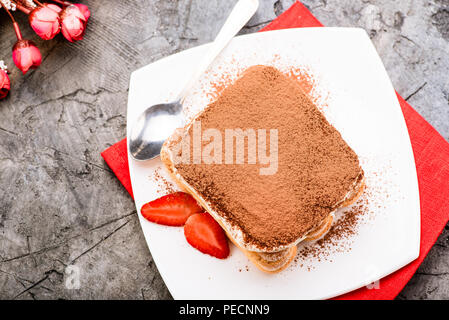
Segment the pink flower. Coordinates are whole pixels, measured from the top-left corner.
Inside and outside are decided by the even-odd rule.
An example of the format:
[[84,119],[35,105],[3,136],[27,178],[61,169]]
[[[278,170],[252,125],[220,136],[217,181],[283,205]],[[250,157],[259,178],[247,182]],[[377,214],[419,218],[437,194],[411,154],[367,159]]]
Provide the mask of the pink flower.
[[62,10],[60,14],[61,26],[62,33],[67,40],[71,42],[82,40],[86,29],[87,20],[83,14],[77,6],[73,5],[69,5]]
[[0,69],[0,100],[6,97],[8,94],[10,90],[10,80],[8,74],[2,69]]
[[32,28],[42,39],[47,40],[53,39],[60,31],[60,21],[59,14],[62,10],[59,6],[52,4],[45,4],[42,6],[38,7],[31,12],[29,16],[29,21]]
[[20,39],[16,43],[13,48],[13,60],[16,66],[25,74],[31,68],[33,69],[38,67],[41,64],[42,58],[40,51],[32,41]]
[[78,7],[78,8],[84,16],[86,20],[86,21],[90,18],[91,14],[89,9],[88,6],[87,6],[83,4],[73,4]]

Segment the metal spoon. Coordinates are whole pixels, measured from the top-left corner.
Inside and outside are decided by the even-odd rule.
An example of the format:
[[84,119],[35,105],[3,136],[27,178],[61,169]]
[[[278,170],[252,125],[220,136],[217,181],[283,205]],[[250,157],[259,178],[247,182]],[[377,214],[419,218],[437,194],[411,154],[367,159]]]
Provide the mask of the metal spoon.
[[131,129],[128,145],[129,151],[132,157],[136,160],[148,160],[159,156],[164,141],[173,133],[176,128],[182,127],[185,123],[185,119],[182,110],[182,105],[185,98],[193,85],[231,40],[249,20],[257,10],[259,4],[259,0],[239,0],[203,59],[197,70],[191,79],[185,86],[174,102],[162,104],[154,105],[146,109],[138,118],[136,122]]

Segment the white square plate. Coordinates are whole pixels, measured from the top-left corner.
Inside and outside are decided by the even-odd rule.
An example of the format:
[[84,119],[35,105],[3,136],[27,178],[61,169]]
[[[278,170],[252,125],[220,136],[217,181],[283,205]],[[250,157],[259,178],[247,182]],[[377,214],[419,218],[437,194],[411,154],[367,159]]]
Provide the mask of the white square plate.
[[[167,227],[147,222],[139,213],[143,204],[163,195],[154,178],[155,171],[169,179],[159,159],[138,163],[129,156],[130,172],[135,201],[144,235],[158,269],[174,299],[321,299],[333,297],[362,287],[395,271],[418,257],[420,238],[420,207],[416,171],[409,136],[397,98],[383,65],[366,33],[362,29],[344,28],[301,28],[257,33],[234,38],[186,100],[187,117],[191,117],[211,102],[212,82],[221,80],[224,74],[235,78],[238,71],[255,64],[273,65],[284,71],[291,67],[306,68],[313,77],[317,88],[313,91],[319,106],[321,97],[326,100],[323,112],[359,156],[367,179],[370,213],[351,240],[351,250],[333,250],[326,259],[308,259],[303,266],[296,264],[277,274],[265,274],[252,265],[239,249],[231,245],[231,256],[224,260],[215,259],[192,248],[184,239],[183,228]],[[130,126],[144,109],[154,104],[171,101],[186,82],[207,48],[205,45],[172,55],[135,71],[131,77],[127,116],[129,136]]]

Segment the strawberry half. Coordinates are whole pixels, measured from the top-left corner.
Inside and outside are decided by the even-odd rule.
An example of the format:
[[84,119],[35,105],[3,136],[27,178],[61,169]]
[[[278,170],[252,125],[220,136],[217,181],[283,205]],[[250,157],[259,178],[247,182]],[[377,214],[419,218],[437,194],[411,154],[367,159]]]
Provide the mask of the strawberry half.
[[196,213],[189,217],[184,227],[184,233],[188,243],[200,251],[220,259],[226,258],[229,254],[229,247],[227,238],[222,228],[208,213]]
[[198,204],[196,200],[189,194],[182,192],[176,192],[152,201],[142,206],[141,213],[144,218],[152,222],[164,225],[173,226],[181,226],[185,224],[187,220],[192,214],[204,211]]

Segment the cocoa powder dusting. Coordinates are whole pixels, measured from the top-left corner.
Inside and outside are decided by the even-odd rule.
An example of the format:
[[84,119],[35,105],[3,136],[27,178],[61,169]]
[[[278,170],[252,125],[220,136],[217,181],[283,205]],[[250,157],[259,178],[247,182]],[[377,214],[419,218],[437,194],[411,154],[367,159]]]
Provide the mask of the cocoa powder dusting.
[[343,213],[342,217],[335,222],[330,229],[324,236],[324,237],[318,240],[312,245],[305,243],[305,246],[300,249],[295,262],[297,262],[298,258],[302,259],[312,257],[320,261],[325,259],[336,251],[351,251],[348,240],[357,233],[357,227],[361,219],[367,212],[366,204],[362,201],[358,201],[357,203]]
[[169,194],[178,191],[178,190],[174,184],[166,179],[161,173],[159,168],[155,170],[153,174],[150,178],[156,182],[157,186],[157,192],[161,194]]
[[[268,249],[292,243],[322,222],[353,187],[353,183],[363,172],[359,165],[358,157],[342,138],[338,131],[330,124],[303,90],[297,81],[272,67],[262,66],[255,66],[246,70],[241,77],[222,91],[218,99],[207,107],[197,118],[201,122],[202,130],[217,129],[225,136],[224,129],[249,129],[278,129],[278,171],[273,175],[259,175],[260,163],[250,164],[246,161],[247,145],[245,145],[245,164],[176,164],[177,171],[211,206],[213,210],[226,219],[230,223],[243,231],[245,241],[261,248]],[[192,137],[192,126],[188,132]]]
[[[318,95],[314,91],[317,85],[315,79],[308,69],[304,67],[300,67],[291,66],[282,73],[296,81],[303,91],[316,106],[321,110],[328,105],[325,99],[318,104],[318,100],[323,100],[324,96]],[[244,70],[239,68],[236,75],[227,72],[220,67],[217,73],[213,73],[214,80],[210,82],[208,88],[201,93],[209,98],[211,102],[216,101],[224,89],[234,82],[234,80],[240,77]],[[280,56],[274,55],[272,63],[274,64],[280,60]]]
[[379,172],[371,172],[371,174],[367,179],[367,183],[363,193],[357,202],[348,208],[339,209],[337,212],[338,219],[333,224],[328,233],[322,238],[316,241],[299,243],[298,253],[294,260],[293,266],[307,267],[308,272],[315,267],[313,261],[324,261],[333,262],[332,258],[337,253],[347,253],[351,251],[354,242],[361,226],[365,224],[369,224],[379,213],[378,209],[385,209],[385,204],[388,200],[390,191],[395,187],[389,182],[384,180],[384,171],[392,169],[387,167],[381,168]]

